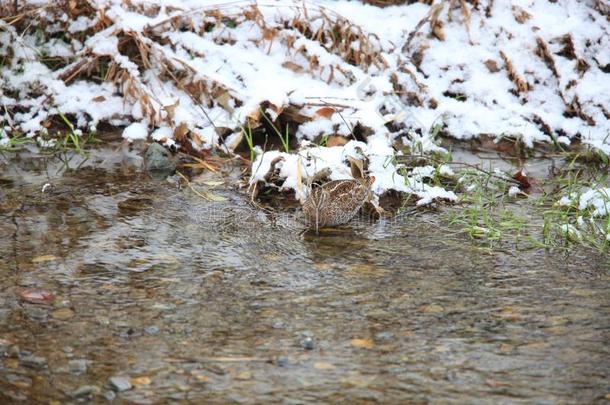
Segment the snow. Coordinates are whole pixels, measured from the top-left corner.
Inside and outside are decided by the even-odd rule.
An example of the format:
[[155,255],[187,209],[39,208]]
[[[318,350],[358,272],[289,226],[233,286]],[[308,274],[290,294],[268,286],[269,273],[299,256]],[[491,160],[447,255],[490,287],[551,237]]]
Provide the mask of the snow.
[[[261,105],[269,105],[264,112],[273,119],[291,107],[305,118],[295,133],[299,141],[314,141],[325,135],[343,136],[349,141],[345,146],[322,147],[306,142],[295,152],[259,151],[249,183],[264,182],[273,159],[283,158],[276,166],[282,189],[292,189],[300,193],[297,174],[307,179],[328,168],[331,179],[350,178],[346,157],[356,155],[368,161],[369,175],[374,176],[373,191],[378,194],[391,190],[418,195],[421,205],[438,200],[456,201],[455,193],[427,184],[436,169],[443,176],[453,176],[449,168],[426,166],[409,170],[395,162],[397,143],[416,153],[444,152],[435,139],[436,128],[458,139],[471,139],[484,135],[517,137],[532,148],[535,142],[557,141],[568,146],[575,138],[594,150],[610,155],[610,121],[607,117],[610,100],[610,81],[605,70],[610,62],[610,29],[605,17],[594,8],[594,3],[575,0],[480,1],[476,7],[466,2],[418,3],[382,8],[348,0],[262,0],[255,2],[226,0],[168,0],[157,2],[145,0],[98,0],[92,4],[100,11],[53,27],[65,29],[65,41],[56,38],[41,44],[35,34],[17,32],[13,26],[1,25],[0,56],[12,55],[0,69],[2,88],[0,117],[32,137],[44,129],[43,123],[58,110],[76,117],[75,126],[84,130],[104,122],[127,126],[122,134],[128,140],[151,138],[172,145],[175,126],[187,124],[193,148],[235,147],[242,140],[241,129],[248,120],[261,121]],[[43,54],[67,58],[74,64],[80,60],[105,61],[119,71],[122,79],[102,83],[78,75],[66,81],[71,65],[54,71],[38,59]],[[119,40],[136,38],[147,47],[147,64],[119,51]],[[197,89],[196,97],[186,92],[181,84],[159,75],[171,70]],[[442,31],[432,31],[430,23],[419,24],[438,5]],[[371,131],[364,142],[355,142],[352,132],[357,123]],[[220,146],[216,127],[232,130]],[[336,26],[343,29],[337,42],[331,42]],[[513,73],[528,87],[521,90]],[[8,118],[5,111],[13,109],[17,112]],[[591,197],[594,211],[601,212]],[[566,51],[568,39],[574,50]],[[549,50],[545,57],[540,44]],[[86,32],[88,37],[71,35]],[[349,37],[349,44],[338,40]]]
[[581,212],[581,216],[588,214],[589,217],[593,218],[610,216],[610,187],[599,187],[588,188],[580,192],[574,192],[562,197],[557,204],[560,206],[577,208]]
[[124,129],[122,136],[126,139],[130,141],[141,139],[147,139],[149,131],[146,124],[137,122],[131,124]]

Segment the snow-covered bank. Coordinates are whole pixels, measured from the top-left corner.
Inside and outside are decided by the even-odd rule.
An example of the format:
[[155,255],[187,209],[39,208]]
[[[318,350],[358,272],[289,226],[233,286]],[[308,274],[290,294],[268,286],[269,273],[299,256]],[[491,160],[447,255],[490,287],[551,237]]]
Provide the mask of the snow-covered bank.
[[[405,172],[394,160],[396,143],[425,152],[438,149],[431,134],[434,126],[441,126],[447,134],[462,140],[484,135],[517,137],[530,147],[537,141],[568,144],[576,139],[610,155],[610,39],[607,13],[602,2],[569,0],[557,1],[484,1],[470,2],[439,1],[381,8],[354,1],[219,1],[169,0],[160,2],[107,0],[62,3],[33,0],[22,5],[20,19],[7,18],[0,24],[0,43],[2,90],[0,97],[4,139],[19,130],[33,137],[45,131],[58,111],[72,117],[76,126],[86,131],[105,122],[115,125],[129,125],[124,137],[137,138],[150,134],[154,140],[197,148],[234,147],[244,140],[243,125],[261,129],[265,116],[278,124],[292,118],[291,136],[317,144],[323,136],[336,135],[351,139],[356,127],[365,128],[359,148],[368,160],[370,173],[375,176],[374,190],[379,193],[392,189],[417,194],[425,203],[437,197],[454,200],[452,193],[427,186],[417,172]],[[298,154],[284,154],[278,168],[285,189],[296,188],[297,161],[313,162],[300,167],[308,177],[320,168],[331,168],[331,179],[346,176],[345,158],[357,142],[353,141],[330,148],[305,142]],[[279,152],[268,152],[253,163],[252,182],[262,180]]]

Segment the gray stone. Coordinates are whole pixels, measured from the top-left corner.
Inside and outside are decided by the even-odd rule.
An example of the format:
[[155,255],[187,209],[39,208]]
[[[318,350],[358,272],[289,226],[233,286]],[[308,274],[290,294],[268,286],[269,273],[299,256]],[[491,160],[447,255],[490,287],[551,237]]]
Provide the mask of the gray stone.
[[116,393],[115,392],[111,390],[108,390],[103,393],[104,398],[109,401],[113,401],[115,399],[116,395]]
[[155,335],[159,333],[160,331],[159,327],[158,327],[154,325],[145,328],[145,332],[150,335]]
[[301,345],[304,349],[308,350],[312,350],[315,348],[315,344],[313,338],[311,337],[306,337],[301,341]]
[[81,374],[87,371],[87,369],[89,361],[84,359],[77,359],[73,360],[70,360],[68,363],[70,372],[74,374]]
[[100,388],[94,385],[84,385],[75,390],[71,395],[71,396],[75,398],[86,397],[90,397],[96,395],[100,393]]
[[114,376],[109,379],[110,386],[117,392],[121,392],[129,390],[132,388],[132,384],[130,382],[128,378],[120,376]]
[[279,367],[283,367],[288,366],[290,362],[287,356],[278,356],[276,360],[276,365]]
[[384,331],[385,332],[380,332],[375,335],[375,340],[381,343],[385,343],[390,342],[394,340],[394,335],[392,332],[388,332]]
[[47,359],[43,357],[31,355],[28,355],[24,356],[20,356],[20,362],[23,366],[36,369],[43,369],[47,367]]
[[164,147],[157,143],[152,143],[148,148],[145,153],[144,159],[145,163],[145,167],[147,171],[160,172],[166,172],[170,173],[175,171],[176,165],[174,160],[170,152]]

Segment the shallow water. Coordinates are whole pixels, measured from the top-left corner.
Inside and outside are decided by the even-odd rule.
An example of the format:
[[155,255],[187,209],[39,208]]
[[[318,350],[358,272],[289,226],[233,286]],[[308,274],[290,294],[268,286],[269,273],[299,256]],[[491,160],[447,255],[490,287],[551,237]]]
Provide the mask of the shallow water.
[[[0,158],[0,401],[37,403],[86,401],[105,402],[112,396],[108,378],[120,376],[130,379],[131,389],[116,394],[115,402],[274,403],[352,402],[357,403],[588,403],[608,401],[610,393],[610,330],[609,257],[579,249],[567,255],[544,251],[514,252],[509,249],[482,252],[463,237],[447,236],[438,226],[438,215],[430,214],[371,223],[359,222],[318,235],[306,233],[291,213],[275,216],[249,206],[245,193],[230,186],[240,173],[235,169],[205,179],[228,182],[211,190],[227,201],[209,202],[167,180],[156,180],[129,167],[108,163],[111,152],[99,152],[75,172],[64,171],[58,159],[19,154]],[[20,292],[37,287],[56,295],[52,303],[33,304],[20,299]]]

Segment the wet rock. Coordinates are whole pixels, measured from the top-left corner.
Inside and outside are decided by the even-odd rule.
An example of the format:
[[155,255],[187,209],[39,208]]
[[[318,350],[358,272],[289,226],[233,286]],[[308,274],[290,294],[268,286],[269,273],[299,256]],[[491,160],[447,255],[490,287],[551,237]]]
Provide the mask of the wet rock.
[[111,390],[108,390],[103,393],[104,398],[109,401],[113,401],[115,399],[116,395],[116,393],[115,392]]
[[8,355],[8,352],[11,346],[11,342],[5,339],[0,338],[0,356],[4,356]]
[[155,335],[159,333],[160,331],[159,327],[152,325],[154,326],[150,326],[146,328],[145,327],[145,332],[150,335]]
[[37,369],[43,369],[47,367],[47,359],[43,357],[32,355],[26,355],[24,356],[20,356],[19,360],[20,360],[21,365],[25,366],[26,367]]
[[100,393],[100,388],[94,385],[85,385],[80,387],[73,392],[72,392],[71,396],[75,398],[91,397],[96,395]]
[[76,359],[68,362],[70,372],[74,374],[81,374],[87,371],[87,369],[89,361],[84,359]]
[[145,168],[147,171],[154,172],[161,172],[170,173],[174,172],[176,167],[175,162],[169,151],[158,143],[152,143],[146,151],[144,156]]
[[117,392],[121,392],[129,390],[132,388],[132,384],[131,384],[129,379],[125,377],[119,376],[114,376],[109,379],[110,386]]
[[378,332],[380,333],[375,334],[375,341],[382,343],[386,343],[390,342],[394,340],[394,334],[390,332]]
[[18,345],[11,345],[6,352],[6,356],[13,358],[15,358],[19,357],[21,353],[20,349]]
[[48,317],[48,312],[44,309],[36,307],[31,307],[33,308],[27,308],[25,311],[27,315],[31,320],[40,321],[45,321]]
[[276,360],[276,365],[279,367],[283,367],[288,366],[290,362],[289,361],[288,357],[284,356],[278,356]]
[[312,337],[308,336],[301,340],[301,345],[304,349],[309,350],[313,350],[315,347],[315,343]]

